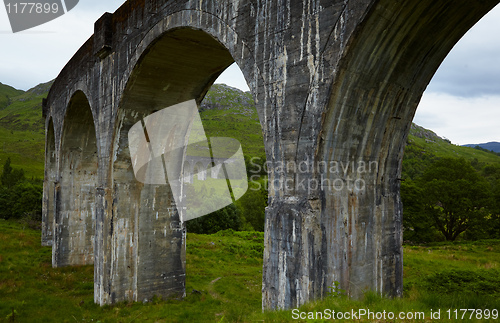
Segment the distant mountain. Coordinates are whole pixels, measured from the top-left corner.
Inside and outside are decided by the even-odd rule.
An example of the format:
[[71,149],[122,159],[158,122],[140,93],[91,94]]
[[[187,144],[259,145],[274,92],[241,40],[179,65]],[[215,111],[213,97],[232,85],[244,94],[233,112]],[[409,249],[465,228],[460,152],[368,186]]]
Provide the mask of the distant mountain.
[[500,142],[487,142],[489,143],[474,144],[470,144],[464,145],[462,146],[476,148],[474,147],[478,146],[484,149],[492,151],[498,153],[500,153]]

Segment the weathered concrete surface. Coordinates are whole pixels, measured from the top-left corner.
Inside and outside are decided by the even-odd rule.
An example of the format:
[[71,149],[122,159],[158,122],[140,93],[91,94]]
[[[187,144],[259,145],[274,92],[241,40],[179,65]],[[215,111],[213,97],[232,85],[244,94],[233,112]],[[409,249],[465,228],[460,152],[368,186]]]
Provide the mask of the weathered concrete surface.
[[55,214],[54,205],[55,200],[54,198],[56,178],[55,164],[56,162],[54,126],[52,120],[50,118],[46,131],[45,164],[44,179],[42,219],[42,246],[52,246],[53,240],[53,232],[54,212]]
[[97,147],[92,112],[87,99],[82,91],[77,91],[71,99],[65,117],[62,134],[60,160],[60,175],[58,183],[53,186],[58,197],[55,201],[55,211],[53,250],[53,266],[61,266],[79,264],[92,264],[94,260],[93,250],[95,230],[95,186],[97,174]]
[[[253,94],[263,129],[267,158],[271,162],[269,206],[266,211],[263,293],[263,308],[289,308],[322,296],[336,280],[353,298],[370,289],[382,294],[396,296],[402,293],[401,202],[399,196],[399,178],[403,148],[416,107],[427,84],[443,59],[463,34],[499,1],[435,0],[235,0],[157,1],[129,0],[113,14],[106,14],[95,24],[95,34],[82,47],[61,72],[50,91],[44,112],[47,118],[47,151],[44,193],[44,243],[49,244],[53,232],[54,266],[85,263],[93,251],[95,271],[95,302],[103,304],[124,300],[149,300],[154,294],[166,296],[183,295],[185,278],[185,231],[173,204],[173,196],[168,186],[143,185],[134,179],[127,143],[127,130],[142,118],[158,110],[189,99],[201,100],[216,77],[234,61],[239,65]],[[89,230],[94,230],[94,249],[88,239]],[[73,134],[82,131],[83,137],[78,140]]]

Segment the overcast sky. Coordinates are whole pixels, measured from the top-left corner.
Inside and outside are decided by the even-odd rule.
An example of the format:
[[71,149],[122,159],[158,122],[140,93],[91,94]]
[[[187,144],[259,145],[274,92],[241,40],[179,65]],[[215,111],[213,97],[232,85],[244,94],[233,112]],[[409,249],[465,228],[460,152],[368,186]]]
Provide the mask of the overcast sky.
[[[480,143],[500,140],[500,6],[492,11],[467,33],[447,57],[429,85],[417,110],[414,122],[433,131],[457,144]],[[80,0],[79,4],[67,14],[43,25],[18,33],[12,33],[5,8],[0,5],[0,82],[24,90],[54,79],[66,63],[84,42],[92,35],[94,22],[106,11],[114,12],[125,0]],[[247,90],[248,88],[236,65],[232,65],[217,81]]]

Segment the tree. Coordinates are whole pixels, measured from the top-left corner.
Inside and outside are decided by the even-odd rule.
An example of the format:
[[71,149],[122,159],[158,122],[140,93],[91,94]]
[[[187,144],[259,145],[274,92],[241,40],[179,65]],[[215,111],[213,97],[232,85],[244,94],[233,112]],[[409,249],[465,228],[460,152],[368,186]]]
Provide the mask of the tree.
[[25,179],[24,170],[12,168],[10,158],[8,158],[5,163],[3,168],[3,172],[0,178],[1,182],[0,191],[0,218],[6,219],[13,218],[19,218],[28,216],[41,220],[42,196],[42,181],[34,180],[29,181]]
[[265,224],[265,209],[267,205],[268,196],[267,185],[267,179],[262,179],[258,180],[251,180],[247,191],[236,203],[242,212],[243,221],[251,226],[251,228],[245,228],[245,230],[251,229],[263,232]]
[[401,183],[401,196],[403,204],[403,239],[407,242],[417,243],[430,242],[440,240],[441,233],[435,229],[433,218],[429,217],[424,211],[424,205],[423,192],[422,188],[418,186],[416,182],[409,179],[407,179]]
[[241,224],[240,217],[240,213],[238,208],[234,204],[230,204],[224,208],[216,211],[204,216],[194,219],[190,220],[186,222],[186,227],[188,232],[196,233],[201,234],[210,234],[215,233],[219,231],[229,229],[238,230]]
[[487,216],[489,216],[489,209],[492,204],[492,196],[489,183],[477,173],[473,167],[464,159],[446,158],[442,158],[433,163],[424,173],[420,180],[420,186],[423,192],[423,212],[433,220],[435,226],[444,236],[446,240],[453,241],[462,233],[468,230],[481,228]]
[[491,210],[492,210],[491,214],[488,218],[488,222],[486,226],[489,238],[493,238],[497,239],[500,238],[500,165],[486,165],[483,169],[483,176],[490,182],[492,190],[493,197]]
[[22,169],[13,169],[10,164],[11,164],[11,161],[9,156],[6,161],[3,167],[3,172],[0,178],[2,185],[8,188],[11,188],[24,179],[24,170]]
[[19,218],[23,216],[31,214],[36,214],[35,218],[41,220],[42,193],[43,191],[42,185],[35,183],[27,181],[23,181],[18,183],[11,189],[12,207],[11,213],[12,217]]

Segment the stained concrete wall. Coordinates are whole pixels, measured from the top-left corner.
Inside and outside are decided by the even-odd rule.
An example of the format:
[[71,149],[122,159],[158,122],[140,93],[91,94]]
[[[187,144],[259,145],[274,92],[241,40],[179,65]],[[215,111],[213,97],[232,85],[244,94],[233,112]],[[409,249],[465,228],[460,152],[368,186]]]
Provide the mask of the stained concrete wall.
[[[60,73],[49,94],[44,114],[55,123],[56,179],[64,174],[63,153],[58,147],[64,139],[63,125],[70,98],[79,89],[87,95],[95,126],[98,163],[96,181],[94,262],[95,270],[95,302],[103,304],[124,300],[145,300],[154,294],[177,296],[184,293],[185,231],[173,207],[172,193],[167,186],[146,186],[134,180],[125,133],[133,124],[156,110],[190,99],[201,100],[216,77],[234,60],[241,68],[253,95],[263,130],[267,159],[271,164],[269,176],[270,194],[266,217],[263,281],[263,308],[290,308],[324,295],[336,280],[354,298],[369,289],[381,294],[397,296],[402,293],[401,203],[399,195],[399,177],[404,144],[416,107],[425,87],[443,59],[462,35],[496,4],[498,0],[472,1],[458,0],[412,0],[401,2],[378,0],[161,1],[129,0],[113,14],[106,14],[95,24],[95,32]],[[55,187],[55,219],[59,218],[65,199]],[[50,208],[50,196],[46,194],[44,213]],[[345,171],[336,171],[334,164],[344,165]],[[60,249],[56,235],[53,249]]]
[[[59,182],[54,186],[57,197],[55,205],[56,210],[54,220],[53,265],[57,266],[93,264],[94,260],[93,250],[95,231],[95,192],[97,172],[97,148],[95,130],[91,108],[85,95],[82,91],[77,91],[71,99],[65,116],[63,128],[60,158],[61,162]],[[49,178],[49,183],[53,182]]]
[[42,240],[41,242],[42,246],[52,246],[53,240],[53,226],[55,210],[54,206],[55,198],[54,200],[56,177],[56,157],[55,142],[54,125],[51,118],[48,121],[45,152],[45,164],[43,188],[43,199],[42,222]]

